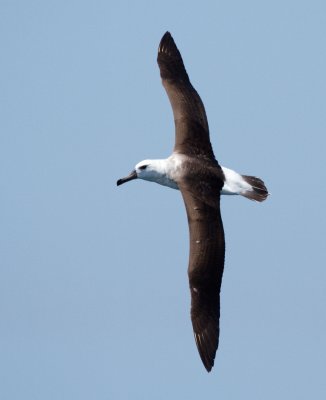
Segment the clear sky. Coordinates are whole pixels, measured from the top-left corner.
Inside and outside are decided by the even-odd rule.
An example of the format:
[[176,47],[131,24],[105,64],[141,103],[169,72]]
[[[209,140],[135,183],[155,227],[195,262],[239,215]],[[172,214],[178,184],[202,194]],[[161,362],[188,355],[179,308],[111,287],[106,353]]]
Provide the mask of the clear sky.
[[[30,1],[0,0],[0,398],[4,400],[45,400],[248,399],[326,399],[326,279],[325,264],[326,32],[326,4],[324,0],[226,1]],[[173,148],[174,128],[171,109],[160,79],[155,57],[159,42],[166,29],[171,32],[183,56],[188,73],[206,106],[215,154],[221,164],[243,173],[262,177],[273,195],[262,205],[235,196],[221,199],[227,251],[222,293],[220,346],[213,371],[207,375],[198,355],[189,318],[188,261],[188,227],[180,192],[138,180],[117,188],[116,180],[129,172],[142,159],[167,157]]]

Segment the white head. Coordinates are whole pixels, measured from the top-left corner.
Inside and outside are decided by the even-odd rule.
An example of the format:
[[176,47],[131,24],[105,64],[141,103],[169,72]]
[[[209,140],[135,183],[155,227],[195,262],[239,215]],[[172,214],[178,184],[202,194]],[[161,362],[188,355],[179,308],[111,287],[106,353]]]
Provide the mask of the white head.
[[137,178],[150,181],[157,182],[161,180],[162,178],[166,177],[166,160],[143,160],[137,164],[132,172],[127,176],[118,180],[116,185],[120,185],[129,181]]

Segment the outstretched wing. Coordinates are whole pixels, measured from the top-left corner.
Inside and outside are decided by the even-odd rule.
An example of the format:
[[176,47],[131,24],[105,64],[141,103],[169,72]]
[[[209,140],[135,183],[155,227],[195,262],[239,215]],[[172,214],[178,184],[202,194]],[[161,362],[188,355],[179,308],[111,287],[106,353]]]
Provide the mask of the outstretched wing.
[[173,111],[175,123],[175,143],[174,152],[190,156],[188,165],[183,165],[185,173],[181,176],[177,183],[182,193],[187,212],[190,235],[190,252],[188,272],[191,295],[191,318],[196,342],[199,353],[205,367],[209,372],[213,366],[219,338],[220,290],[224,266],[225,243],[223,227],[220,212],[220,191],[223,185],[223,173],[215,159],[210,141],[208,124],[204,106],[198,94],[191,84],[180,53],[171,35],[168,31],[161,40],[158,51],[158,63],[163,85],[168,95]]
[[[215,199],[215,204],[209,204],[200,199],[206,194],[199,188],[193,187],[192,182],[179,182],[179,187],[182,193],[186,208],[189,226],[190,238],[190,251],[188,272],[191,295],[191,317],[196,344],[203,363],[208,372],[211,370],[214,364],[215,355],[218,347],[219,339],[220,295],[220,291],[224,267],[225,245],[224,232],[220,212],[220,195],[216,193],[216,188],[207,191],[207,196]],[[196,192],[200,196],[195,196]]]
[[199,155],[207,159],[215,160],[209,137],[209,129],[205,109],[203,104],[198,94],[191,84],[187,73],[185,69],[181,55],[170,33],[166,32],[162,38],[158,50],[158,58],[157,58],[163,85],[168,95],[173,111],[175,123],[175,144],[174,151],[180,153],[191,155]]

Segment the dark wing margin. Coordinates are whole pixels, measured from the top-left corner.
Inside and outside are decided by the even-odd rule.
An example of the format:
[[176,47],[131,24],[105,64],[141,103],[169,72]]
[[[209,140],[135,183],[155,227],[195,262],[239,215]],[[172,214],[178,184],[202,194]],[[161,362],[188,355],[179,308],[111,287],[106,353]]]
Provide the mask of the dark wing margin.
[[198,94],[191,84],[180,53],[170,33],[166,32],[162,38],[158,50],[158,58],[157,58],[163,85],[168,95],[173,111],[175,123],[175,144],[174,151],[180,153],[191,155],[200,155],[209,159],[215,159],[209,137],[209,129],[205,109],[203,104]]
[[220,296],[220,291],[224,267],[225,247],[224,233],[219,204],[220,200],[219,194],[216,198],[216,203],[215,208],[195,197],[192,192],[187,186],[179,183],[179,186],[185,203],[189,225],[190,241],[190,251],[188,272],[191,297],[191,317],[196,344],[202,361],[208,372],[212,369],[219,341]]

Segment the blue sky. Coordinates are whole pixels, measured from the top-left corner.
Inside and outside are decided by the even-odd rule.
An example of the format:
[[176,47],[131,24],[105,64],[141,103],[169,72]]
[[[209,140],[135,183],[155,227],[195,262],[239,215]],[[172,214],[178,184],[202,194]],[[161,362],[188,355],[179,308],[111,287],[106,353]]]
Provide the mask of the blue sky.
[[[321,399],[326,395],[325,369],[326,305],[325,238],[325,181],[326,5],[324,1],[164,1],[0,1],[0,189],[0,398],[13,399],[185,399],[211,398],[228,399]],[[190,78],[205,103],[216,157],[222,165],[263,178],[273,196],[261,205],[234,196],[221,199],[227,251],[222,293],[220,344],[213,373],[207,374],[200,361],[193,338],[189,313],[189,294],[187,278],[188,236],[186,217],[180,193],[141,180],[116,188],[116,181],[142,159],[167,157],[173,148],[174,126],[169,102],[160,81],[156,55],[159,40],[166,30],[170,30],[181,52]]]

